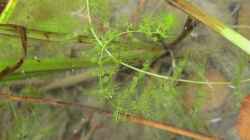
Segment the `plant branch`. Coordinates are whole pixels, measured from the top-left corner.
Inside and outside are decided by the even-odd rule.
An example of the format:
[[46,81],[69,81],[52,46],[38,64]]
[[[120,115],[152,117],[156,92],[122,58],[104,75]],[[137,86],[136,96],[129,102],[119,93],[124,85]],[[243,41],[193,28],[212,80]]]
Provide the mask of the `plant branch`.
[[219,33],[225,38],[227,39],[239,48],[241,49],[249,55],[250,55],[250,41],[237,32],[227,26],[223,23],[217,19],[211,16],[210,16],[204,12],[198,7],[192,4],[186,0],[165,0],[165,1],[174,6],[180,9],[189,15],[195,18],[199,21],[206,25],[210,28]]
[[[53,32],[43,31],[35,29],[32,29],[26,28],[27,32],[27,38],[38,40],[47,41],[58,42],[62,42],[71,41],[76,42],[89,44],[91,42],[91,38],[88,37],[88,35],[77,35],[73,33],[63,33]],[[14,37],[18,37],[21,35],[17,33],[15,29],[16,26],[20,26],[21,25],[9,24],[0,24],[0,34],[2,35]]]
[[[26,96],[15,96],[8,94],[4,93],[0,93],[0,97],[1,97],[10,101],[24,102],[36,104],[40,104],[53,106],[58,107],[72,107],[80,109],[83,111],[88,111],[86,112],[93,111],[99,113],[107,117],[112,117],[113,113],[110,111],[105,110],[100,108],[90,106],[72,102],[67,102],[62,100],[52,99],[53,98],[47,99],[37,98]],[[158,121],[148,120],[142,117],[136,116],[126,113],[120,113],[119,115],[124,118],[129,122],[158,129],[168,132],[178,135],[184,136],[198,140],[217,140],[216,138],[205,136],[201,134],[195,133],[189,130],[182,129],[168,124],[164,123]]]
[[21,56],[17,62],[12,66],[8,66],[4,68],[4,69],[0,71],[0,80],[1,80],[8,75],[14,72],[19,68],[21,67],[24,62],[24,60],[27,54],[27,44],[28,46],[27,42],[26,29],[24,27],[20,26],[14,26],[16,31],[20,34],[21,45],[22,47],[23,52]]
[[166,50],[173,49],[174,49],[174,48],[177,44],[183,40],[192,32],[195,27],[196,27],[197,23],[195,20],[190,17],[188,17],[184,26],[183,30],[179,36],[174,41],[169,44],[164,45],[164,47]]

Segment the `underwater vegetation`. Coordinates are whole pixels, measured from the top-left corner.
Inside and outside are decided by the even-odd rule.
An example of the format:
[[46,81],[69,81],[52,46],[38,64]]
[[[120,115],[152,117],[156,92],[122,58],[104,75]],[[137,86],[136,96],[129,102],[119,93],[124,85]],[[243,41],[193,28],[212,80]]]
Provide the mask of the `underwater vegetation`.
[[0,134],[0,140],[98,140],[127,139],[146,140],[158,139],[181,140],[186,139],[209,140],[218,140],[222,139],[233,140],[238,139],[249,140],[249,105],[250,75],[249,58],[250,52],[249,31],[248,7],[250,3],[246,0],[223,0],[219,1],[211,0],[99,0],[53,0],[0,0]]

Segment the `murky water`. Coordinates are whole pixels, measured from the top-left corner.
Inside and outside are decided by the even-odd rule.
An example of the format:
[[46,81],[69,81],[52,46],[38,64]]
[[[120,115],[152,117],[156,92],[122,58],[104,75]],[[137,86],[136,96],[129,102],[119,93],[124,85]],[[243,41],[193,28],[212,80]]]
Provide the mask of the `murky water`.
[[[238,76],[243,79],[250,77],[250,67],[247,65],[248,57],[221,36],[214,32],[203,24],[198,24],[188,37],[180,42],[171,50],[176,60],[188,56],[189,65],[185,69],[186,75],[183,77],[190,80],[200,78],[197,69],[199,65],[205,64],[203,79],[213,81],[237,81]],[[235,123],[237,119],[239,99],[236,99],[234,94],[238,93],[243,96],[248,94],[250,90],[249,84],[236,85],[216,86],[210,85],[202,86],[179,83],[178,88],[184,89],[185,96],[183,97],[183,101],[186,106],[186,113],[183,119],[191,117],[192,113],[188,114],[195,104],[197,90],[202,89],[208,93],[207,98],[200,110],[201,121],[205,122],[205,128],[200,129],[203,133],[229,140],[238,140],[239,138],[235,127]],[[187,16],[185,13],[167,4],[162,0],[110,0],[110,5],[103,6],[109,7],[110,11],[106,13],[100,12],[93,13],[94,21],[97,30],[100,30],[101,34],[107,33],[108,28],[115,28],[120,31],[126,30],[128,26],[137,29],[143,21],[144,17],[148,17],[153,21],[157,19],[159,13],[167,13],[175,18],[176,22],[169,32],[169,37],[164,38],[163,42],[167,44],[172,41],[182,32]],[[67,7],[67,0],[63,0],[53,3],[50,1],[42,1],[42,5],[36,4],[36,1],[21,1],[17,8],[16,17],[12,17],[10,21],[15,24],[19,24],[33,28],[44,30],[62,32],[72,32],[75,34],[87,33],[86,29],[88,22],[86,7],[80,5],[84,4],[80,0],[73,4]],[[249,10],[250,4],[250,0],[193,0],[192,2],[212,16],[216,17],[245,36],[250,39],[250,14]],[[157,130],[130,124],[121,123],[117,125],[110,120],[105,119],[97,115],[98,121],[105,121],[105,128],[100,130],[93,137],[94,140],[110,140],[114,139],[125,140],[133,139],[140,140],[163,139],[167,138],[173,140],[182,140],[186,138],[176,136],[163,133]],[[97,53],[88,48],[91,47],[72,43],[54,43],[43,41],[30,41],[29,57],[38,63],[42,62],[44,58],[65,57],[72,59],[84,56],[84,58],[89,59]],[[161,46],[146,36],[138,33],[134,35],[138,42],[148,44],[148,46],[161,48]],[[97,106],[103,107],[104,105],[85,97],[78,100]],[[11,57],[19,51],[13,49],[8,55],[8,50],[2,51],[1,57],[5,58],[6,56]],[[163,64],[160,66],[164,74],[170,68],[165,68],[164,61],[169,67],[169,59],[162,59]],[[104,14],[109,15],[109,18],[102,19],[99,14]],[[71,65],[69,75],[77,71]],[[175,119],[173,114],[172,123],[178,123],[179,120]],[[57,7],[57,3],[63,5],[62,7]],[[139,53],[138,57],[147,53]],[[53,77],[61,79],[61,75]],[[59,134],[58,138],[62,138],[63,134]],[[58,89],[59,82],[55,85]],[[26,5],[34,5],[32,8]],[[132,43],[125,44],[131,46]],[[73,77],[80,81],[78,77]],[[192,124],[193,129],[196,124]],[[73,124],[78,127],[79,124]],[[22,74],[26,74],[25,70]],[[6,119],[6,116],[2,118]]]

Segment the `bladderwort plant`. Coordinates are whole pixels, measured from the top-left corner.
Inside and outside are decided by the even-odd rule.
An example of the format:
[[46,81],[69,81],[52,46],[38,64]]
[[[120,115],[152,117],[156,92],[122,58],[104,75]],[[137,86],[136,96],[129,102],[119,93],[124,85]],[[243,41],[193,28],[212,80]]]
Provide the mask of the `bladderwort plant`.
[[[132,79],[130,83],[124,89],[120,90],[116,90],[114,85],[108,86],[110,88],[103,91],[104,83],[108,84],[113,83],[112,73],[110,77],[106,77],[105,82],[102,76],[103,71],[100,72],[99,79],[101,87],[101,94],[105,95],[104,99],[108,99],[108,101],[116,111],[114,118],[119,120],[119,114],[121,113],[128,112],[141,115],[151,119],[167,120],[171,121],[180,120],[184,120],[177,125],[182,126],[189,126],[189,128],[200,128],[204,125],[198,121],[198,116],[194,111],[192,118],[196,120],[191,123],[187,123],[189,119],[181,119],[181,116],[185,116],[186,113],[184,109],[182,104],[179,102],[182,98],[182,93],[176,88],[175,83],[175,79],[177,82],[180,78],[183,71],[187,64],[187,58],[177,64],[175,71],[171,78],[167,76],[155,74],[148,71],[150,70],[149,66],[153,60],[148,59],[143,65],[142,70],[125,62],[117,57],[113,55],[109,48],[112,43],[113,39],[119,38],[127,34],[142,33],[153,38],[156,35],[160,35],[160,37],[168,37],[168,28],[172,27],[174,22],[174,18],[170,15],[163,15],[161,20],[157,21],[151,20],[147,17],[139,26],[139,30],[132,30],[129,28],[126,32],[118,33],[111,37],[111,40],[107,41],[103,41],[104,36],[99,37],[93,25],[92,20],[91,8],[88,0],[87,1],[87,6],[90,29],[90,31],[94,37],[97,42],[97,47],[100,51],[100,57],[101,55],[100,64],[101,70],[103,70],[103,66],[101,62],[104,55],[112,58],[114,62],[123,66],[123,67],[131,69],[137,72]],[[157,79],[153,79],[154,83],[149,82],[147,75],[151,76]],[[154,41],[156,41],[160,38],[155,38]],[[164,111],[158,111],[160,110],[166,110]],[[164,21],[168,23],[162,22]],[[158,28],[154,28],[157,26]]]
[[[175,86],[179,82],[184,82],[194,84],[215,84],[228,85],[232,82],[214,82],[208,83],[203,75],[205,66],[197,67],[197,71],[201,72],[200,77],[201,81],[194,81],[182,79],[183,72],[188,65],[188,58],[184,58],[176,61],[174,70],[171,75],[157,74],[157,72],[151,72],[150,64],[161,54],[162,48],[159,48],[159,39],[171,37],[169,31],[177,22],[173,14],[169,13],[162,13],[157,16],[145,16],[136,28],[128,22],[129,17],[122,17],[116,26],[112,25],[108,20],[112,17],[111,6],[108,1],[98,0],[77,1],[82,4],[86,2],[84,6],[78,7],[82,12],[80,16],[85,22],[71,24],[66,21],[61,13],[59,20],[53,19],[57,24],[53,23],[50,19],[43,15],[30,18],[39,19],[39,16],[43,17],[43,21],[34,21],[29,24],[29,20],[25,19],[29,26],[42,28],[43,30],[64,33],[63,31],[71,31],[71,29],[75,25],[85,29],[77,30],[76,34],[83,33],[88,36],[87,40],[92,46],[87,46],[80,57],[76,58],[69,58],[62,52],[67,49],[65,42],[48,43],[44,40],[46,46],[45,53],[41,58],[32,55],[27,58],[22,68],[8,78],[13,81],[33,77],[40,76],[45,79],[50,78],[50,74],[53,70],[56,74],[62,71],[69,70],[69,71],[82,68],[92,71],[91,77],[98,77],[98,81],[94,88],[84,91],[87,95],[96,97],[101,102],[108,103],[115,112],[114,119],[121,120],[120,113],[130,113],[140,115],[150,119],[161,120],[171,122],[180,127],[185,127],[194,130],[205,131],[205,125],[200,120],[196,110],[200,109],[206,96],[201,90],[200,92],[199,99],[196,103],[196,107],[189,117],[185,117],[187,113],[180,101],[182,100],[183,92]],[[63,121],[69,119],[64,114],[71,111],[58,110],[53,114],[54,109],[29,104],[19,109],[16,104],[9,103],[2,103],[1,107],[8,104],[7,109],[12,110],[10,114],[16,117],[13,122],[17,124],[16,128],[7,130],[9,139],[44,139],[55,138],[57,128]],[[119,82],[115,79],[120,71],[124,69],[132,73],[124,76],[129,78],[122,87]],[[33,86],[22,89],[21,95],[37,96],[40,92],[35,90]],[[44,37],[37,32],[29,30],[28,37],[40,38]],[[10,61],[0,63],[1,68],[15,61],[6,56]],[[18,48],[14,40],[9,43],[13,50]],[[74,98],[64,94],[59,97],[67,99],[69,98],[74,100]],[[50,110],[44,115],[35,115]],[[52,118],[57,118],[57,114],[62,114],[58,120]],[[239,78],[235,83],[239,84],[242,82]],[[27,17],[18,17],[20,21]],[[30,131],[25,130],[30,127],[34,128]],[[27,113],[27,116],[22,116],[23,112]],[[32,117],[32,121],[28,121],[28,117]],[[38,129],[42,131],[33,132],[33,130]],[[30,116],[28,110],[34,113]],[[70,26],[60,26],[58,24],[68,25]],[[4,51],[9,53],[9,48]],[[140,41],[145,37],[146,41]],[[20,51],[12,51],[13,54]],[[69,16],[65,19],[72,19]],[[69,38],[75,35],[70,34]],[[56,8],[58,13],[60,8]],[[48,127],[43,125],[48,123]],[[161,135],[159,131],[155,133]],[[50,0],[44,2],[50,3]],[[3,40],[1,43],[6,44]],[[53,124],[48,121],[52,120]],[[69,6],[71,4],[66,2]],[[64,40],[65,38],[58,38]],[[59,27],[53,28],[58,25]],[[41,75],[47,75],[47,77]],[[39,129],[41,127],[45,129]]]

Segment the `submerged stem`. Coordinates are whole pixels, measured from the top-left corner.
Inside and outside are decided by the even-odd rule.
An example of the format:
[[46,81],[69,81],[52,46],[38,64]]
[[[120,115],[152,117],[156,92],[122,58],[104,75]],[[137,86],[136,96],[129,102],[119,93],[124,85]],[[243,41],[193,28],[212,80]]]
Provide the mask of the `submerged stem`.
[[[113,116],[113,112],[104,110],[104,109],[99,108],[72,102],[68,102],[60,100],[52,99],[47,99],[35,98],[27,96],[15,96],[4,93],[0,93],[0,97],[12,101],[24,102],[36,104],[40,104],[53,106],[68,107],[72,107],[81,109],[83,111],[93,111],[101,114],[104,116],[108,117],[112,117]],[[180,128],[161,122],[152,120],[148,120],[142,117],[126,113],[120,113],[119,115],[124,118],[128,120],[128,122],[150,127],[162,130],[168,132],[178,135],[184,136],[195,139],[200,140],[218,140],[215,138],[207,136],[187,130]]]
[[250,55],[250,41],[243,36],[239,33],[235,31],[217,19],[211,16],[210,16],[204,12],[198,7],[192,4],[185,0],[166,0],[166,2],[167,2],[174,6],[178,8],[197,19],[198,20],[209,27],[210,28],[219,33],[225,38],[241,49],[249,55]]
[[16,6],[17,2],[17,0],[7,0],[8,2],[4,9],[2,13],[0,13],[0,23],[6,23],[9,18],[13,12]]

